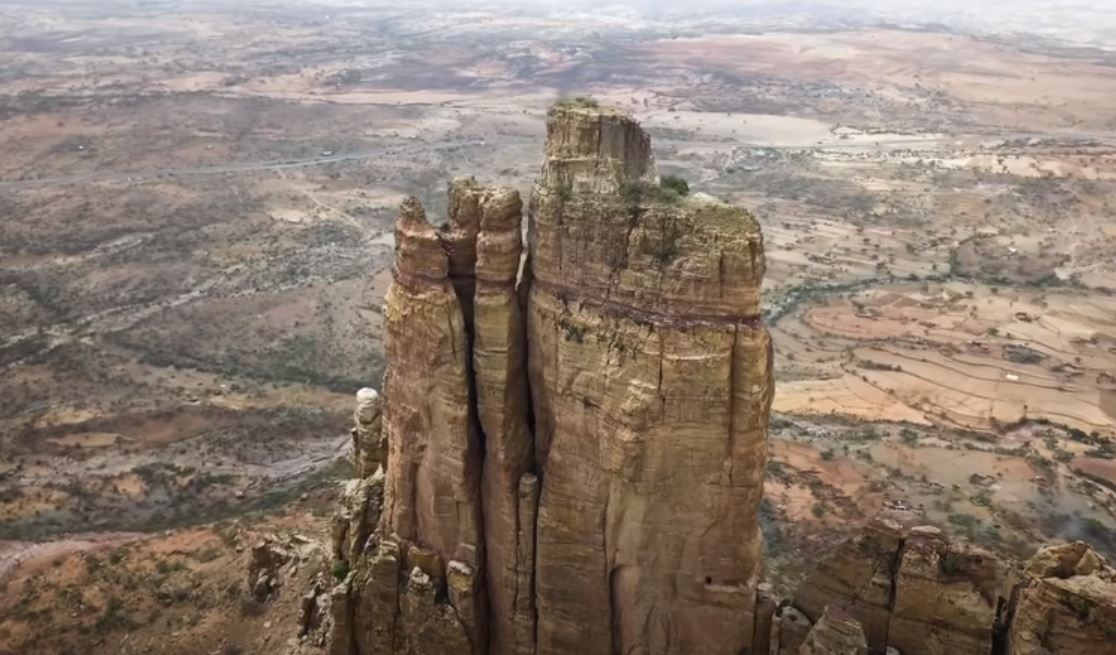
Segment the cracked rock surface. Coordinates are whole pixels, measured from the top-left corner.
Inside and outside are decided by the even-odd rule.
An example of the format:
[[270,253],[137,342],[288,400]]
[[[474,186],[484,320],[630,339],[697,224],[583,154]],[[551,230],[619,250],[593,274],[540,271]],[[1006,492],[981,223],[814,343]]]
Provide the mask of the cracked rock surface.
[[307,607],[328,608],[332,655],[762,655],[883,654],[924,655],[1116,655],[1116,573],[1097,553],[1081,542],[1045,549],[1024,565],[1008,562],[929,527],[906,525],[883,516],[853,540],[834,546],[792,598],[780,601],[759,578],[763,550],[758,517],[767,453],[767,429],[773,390],[771,340],[759,316],[764,240],[752,215],[700,194],[686,197],[660,185],[649,137],[629,115],[575,101],[551,110],[544,162],[527,207],[527,241],[523,240],[524,205],[517,191],[459,178],[450,183],[446,224],[434,227],[415,198],[403,202],[396,226],[396,260],[384,310],[387,365],[381,395],[367,388],[359,393],[353,435],[356,478],[346,486],[333,528],[336,585],[308,595]]
[[385,300],[386,371],[382,399],[363,391],[354,438],[358,474],[368,482],[350,484],[335,527],[335,555],[349,575],[333,593],[340,650],[358,653],[740,653],[752,647],[761,543],[757,515],[762,489],[768,415],[772,395],[770,339],[759,317],[759,291],[764,269],[762,235],[752,215],[707,197],[682,197],[660,186],[649,137],[629,116],[615,110],[568,105],[550,112],[544,166],[529,202],[527,257],[523,265],[523,204],[517,192],[459,178],[450,185],[447,223],[435,228],[416,199],[404,202],[397,223],[394,280]]

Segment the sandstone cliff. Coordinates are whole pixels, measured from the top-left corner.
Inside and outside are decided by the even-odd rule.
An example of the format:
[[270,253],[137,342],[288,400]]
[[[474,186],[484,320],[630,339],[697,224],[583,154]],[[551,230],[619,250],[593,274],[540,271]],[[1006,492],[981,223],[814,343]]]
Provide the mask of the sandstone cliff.
[[781,603],[759,579],[762,543],[758,525],[772,384],[772,344],[760,318],[759,293],[764,271],[763,238],[752,215],[704,196],[682,196],[660,185],[649,137],[625,113],[573,103],[550,111],[544,164],[530,198],[526,259],[520,194],[460,177],[450,185],[447,222],[435,229],[415,199],[404,202],[396,226],[396,261],[384,311],[387,365],[381,397],[370,389],[360,392],[353,431],[356,478],[347,485],[333,528],[336,586],[307,602],[328,609],[332,655],[430,654],[567,655],[771,654],[1035,655],[1039,653],[1116,655],[1116,585],[1111,567],[1083,544],[1045,550],[1024,567],[1014,567],[981,550],[946,539],[937,529],[878,520],[857,539],[835,546],[793,598]]
[[772,391],[769,337],[759,321],[759,287],[763,272],[762,241],[757,223],[746,212],[709,200],[674,197],[658,187],[646,136],[630,118],[618,113],[572,108],[552,111],[544,172],[532,195],[530,245],[532,273],[528,310],[530,380],[535,418],[536,463],[542,482],[538,511],[536,585],[539,653],[689,652],[737,654],[751,645],[756,570],[761,548],[757,517],[766,457],[766,426]]
[[[819,621],[827,611],[840,611],[857,620],[864,628],[870,653],[900,652],[904,655],[965,655],[1116,654],[1116,586],[1113,569],[1086,544],[1076,543],[1042,549],[1030,562],[1015,566],[966,543],[948,540],[934,527],[905,527],[885,519],[870,526],[863,536],[838,546],[798,591],[793,603],[809,619]],[[791,640],[802,631],[792,626]]]
[[559,105],[549,114],[546,159],[531,199],[527,272],[521,274],[522,204],[515,190],[487,188],[467,178],[450,185],[448,222],[436,230],[415,200],[405,202],[396,227],[395,278],[385,301],[385,347],[388,362],[380,427],[378,399],[365,392],[353,437],[359,481],[350,484],[335,526],[335,556],[350,572],[334,592],[334,652],[651,653],[740,653],[752,645],[761,542],[756,520],[766,456],[766,425],[772,392],[770,340],[758,317],[764,254],[758,225],[748,213],[707,198],[685,198],[660,187],[649,138],[631,118],[613,110]]
[[798,651],[799,655],[867,655],[867,645],[864,632],[860,624],[850,616],[842,612],[827,608],[813,626]]

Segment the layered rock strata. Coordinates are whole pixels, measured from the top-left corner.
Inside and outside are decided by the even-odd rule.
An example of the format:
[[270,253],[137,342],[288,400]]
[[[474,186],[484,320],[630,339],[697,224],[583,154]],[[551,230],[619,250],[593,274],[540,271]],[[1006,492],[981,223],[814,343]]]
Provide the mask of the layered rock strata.
[[757,578],[762,548],[758,522],[772,386],[771,341],[759,317],[759,289],[765,267],[760,227],[748,213],[702,196],[682,197],[660,185],[648,137],[629,117],[615,110],[558,106],[549,114],[546,157],[528,209],[528,257],[523,260],[522,203],[515,190],[485,187],[466,177],[450,184],[447,223],[436,230],[414,198],[403,203],[396,227],[396,263],[384,310],[387,365],[382,399],[370,389],[360,392],[353,431],[356,478],[347,485],[333,529],[336,587],[311,595],[313,613],[332,625],[332,655],[613,655],[789,655],[834,653],[928,655],[1021,655],[1094,653],[1116,655],[1116,584],[1112,568],[1084,544],[1048,549],[1022,568],[1013,568],[984,551],[945,539],[936,529],[879,520],[856,539],[835,547],[790,601],[779,602]]
[[[353,434],[357,473],[334,527],[335,558],[350,570],[335,592],[335,645],[350,652],[595,653],[740,653],[752,644],[760,543],[757,518],[766,454],[766,425],[772,390],[770,340],[759,319],[759,287],[763,272],[762,237],[751,215],[708,198],[684,198],[660,187],[649,138],[632,119],[618,111],[559,106],[549,115],[546,160],[531,198],[529,262],[522,273],[522,204],[515,190],[483,187],[470,179],[456,179],[450,187],[448,222],[435,230],[416,200],[405,201],[397,223],[394,280],[384,303],[387,366],[380,433],[369,393]],[[769,633],[775,602],[768,597],[762,630]],[[368,507],[382,496],[382,511]]]
[[840,611],[833,611],[827,608],[812,628],[798,651],[798,655],[867,655],[867,644],[864,632],[860,624],[850,616]]
[[363,388],[357,394],[357,406],[354,412],[354,426],[351,432],[353,466],[358,478],[366,478],[374,474],[383,464],[386,452],[386,447],[382,427],[382,400],[376,390],[369,388]]
[[[1116,654],[1116,577],[1112,568],[1087,544],[1077,543],[1043,549],[1029,563],[1014,567],[994,555],[963,542],[948,540],[934,527],[907,527],[884,519],[871,525],[862,536],[838,546],[800,587],[789,611],[799,610],[811,621],[819,621],[826,611],[840,611],[855,619],[864,629],[869,653],[885,654],[893,650],[904,655],[1068,655],[1078,653]],[[802,628],[791,623],[789,636],[781,634],[778,620],[772,637],[773,643],[799,640]]]
[[766,427],[772,393],[770,339],[759,319],[759,289],[764,269],[762,240],[757,223],[747,212],[705,198],[679,199],[659,187],[646,136],[625,114],[562,108],[551,113],[543,174],[532,195],[530,244],[532,279],[527,310],[530,379],[535,419],[535,459],[542,483],[538,512],[535,579],[538,653],[739,653],[751,647],[757,566],[762,551],[757,516],[766,456]]
[[[467,643],[478,653],[486,650],[487,626],[483,571],[483,528],[481,523],[480,478],[484,452],[472,402],[471,356],[465,318],[442,237],[429,223],[420,204],[412,198],[404,202],[396,228],[396,258],[392,283],[384,303],[385,355],[388,363],[384,379],[385,404],[383,422],[388,447],[384,509],[380,529],[389,549],[383,556],[393,557],[396,547],[409,578],[399,600],[407,638],[420,639],[413,623],[427,624],[439,615],[430,604],[448,582],[450,569],[457,572],[458,594],[475,600],[466,607],[453,607],[452,617],[460,623]],[[455,278],[466,277],[455,270]],[[457,637],[458,629],[447,631]],[[464,248],[455,243],[456,253]]]
[[491,609],[491,651],[497,653],[529,654],[534,652],[535,618],[533,591],[535,527],[539,485],[533,470],[533,439],[530,431],[526,371],[526,344],[523,315],[515,289],[522,252],[522,203],[518,193],[509,189],[496,189],[485,192],[480,203],[480,226],[476,246],[473,364],[478,418],[486,443],[482,482],[488,599]]
[[1043,550],[1030,562],[1011,590],[1004,631],[1005,652],[1009,655],[1040,655],[1046,653],[1088,653],[1092,655],[1116,655],[1116,570],[1082,542]]

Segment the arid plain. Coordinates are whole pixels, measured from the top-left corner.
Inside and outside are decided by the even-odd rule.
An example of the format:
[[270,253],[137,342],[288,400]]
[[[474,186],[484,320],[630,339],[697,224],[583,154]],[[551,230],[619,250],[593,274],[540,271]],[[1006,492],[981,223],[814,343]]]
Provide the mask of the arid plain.
[[[263,625],[288,623],[301,590],[295,578],[272,609],[240,597],[248,543],[262,532],[279,533],[307,552],[302,577],[322,559],[301,537],[319,539],[343,461],[354,391],[379,384],[381,308],[392,261],[391,223],[401,198],[415,193],[434,214],[444,213],[447,181],[462,173],[528,190],[537,171],[547,106],[564,95],[587,95],[628,110],[649,128],[663,172],[685,177],[694,188],[749,207],[763,224],[767,251],[766,314],[776,342],[777,395],[764,515],[770,575],[779,586],[796,582],[815,555],[882,509],[912,513],[992,548],[1024,556],[1051,539],[1079,538],[1116,553],[1116,54],[1083,43],[921,26],[758,20],[741,13],[662,20],[639,14],[478,7],[468,11],[319,4],[229,6],[203,3],[7,3],[0,5],[0,486],[0,652],[37,652],[226,652],[229,623],[241,622],[254,649],[273,637]],[[146,559],[169,551],[171,564],[152,569]],[[144,603],[113,604],[125,592],[146,595]],[[108,579],[101,561],[126,563]],[[71,619],[45,611],[62,603]]]

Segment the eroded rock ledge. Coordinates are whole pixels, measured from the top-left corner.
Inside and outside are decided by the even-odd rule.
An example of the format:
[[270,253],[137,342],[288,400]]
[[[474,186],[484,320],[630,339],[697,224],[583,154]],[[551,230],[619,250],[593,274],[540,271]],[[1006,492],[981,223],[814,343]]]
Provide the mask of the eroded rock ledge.
[[968,546],[951,543],[934,530],[880,522],[858,539],[836,548],[794,598],[780,602],[758,578],[762,546],[757,514],[763,486],[768,416],[773,391],[771,342],[758,311],[764,266],[762,234],[751,214],[704,196],[682,197],[660,186],[649,137],[623,112],[571,104],[550,111],[544,165],[530,198],[527,255],[521,267],[523,206],[518,192],[461,178],[450,184],[447,223],[435,229],[415,199],[404,202],[397,224],[394,281],[385,300],[386,371],[382,397],[368,389],[360,394],[353,435],[357,478],[348,485],[333,529],[338,584],[329,594],[333,655],[413,654],[586,655],[901,653],[910,654],[1116,653],[1116,595],[1111,568],[1081,544],[1044,552],[1022,570]]

